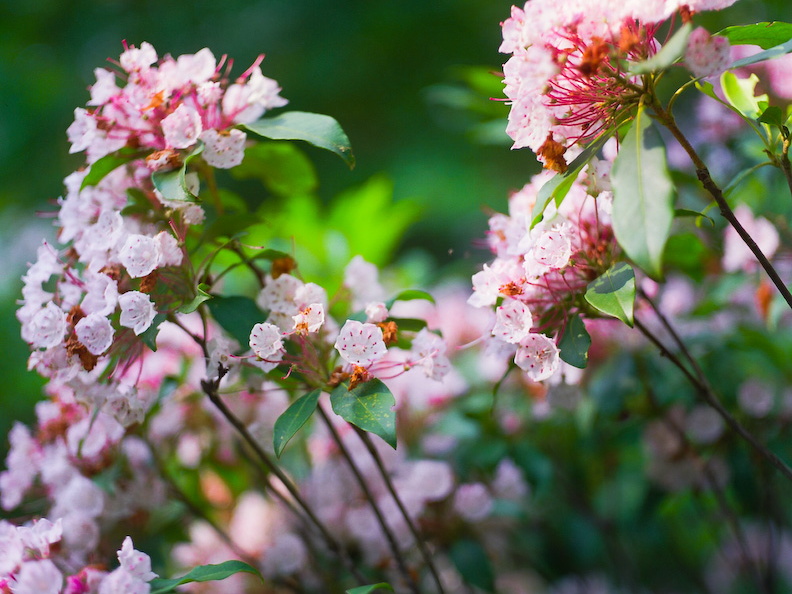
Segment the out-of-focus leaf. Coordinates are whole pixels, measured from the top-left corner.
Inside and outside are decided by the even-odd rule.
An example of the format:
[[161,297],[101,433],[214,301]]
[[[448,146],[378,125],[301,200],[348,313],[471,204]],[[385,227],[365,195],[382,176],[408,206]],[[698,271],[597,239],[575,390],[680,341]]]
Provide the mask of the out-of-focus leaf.
[[560,356],[563,361],[575,367],[583,369],[587,366],[588,358],[588,351],[591,344],[591,338],[587,331],[584,323],[582,319],[578,314],[571,318],[566,327],[563,335],[558,345],[560,350]]
[[389,310],[395,302],[400,301],[421,300],[425,300],[434,304],[435,301],[432,295],[425,291],[414,289],[408,289],[401,292],[391,299],[384,303]]
[[736,61],[729,65],[728,69],[731,70],[754,64],[776,58],[792,52],[792,38],[789,41],[770,48],[766,50],[745,58]]
[[755,74],[751,74],[748,78],[738,78],[733,72],[724,72],[721,76],[721,86],[727,101],[746,118],[756,120],[764,110],[759,103],[763,102],[767,102],[768,98],[767,94],[755,95],[755,88],[760,79]]
[[687,218],[692,217],[696,218],[696,223],[698,226],[701,220],[707,220],[712,226],[716,225],[713,219],[707,215],[701,212],[689,209],[674,209],[674,218]]
[[81,186],[81,190],[89,186],[95,186],[105,177],[111,172],[120,166],[142,157],[147,154],[139,149],[129,147],[125,147],[115,152],[108,154],[91,164],[89,171],[83,179]]
[[495,592],[495,576],[487,554],[483,547],[476,541],[469,539],[463,539],[455,542],[449,552],[452,561],[465,582],[478,587],[488,592]]
[[203,143],[199,141],[194,149],[184,157],[183,164],[180,168],[168,171],[158,171],[152,174],[152,181],[155,187],[162,195],[165,199],[170,200],[186,202],[196,202],[198,197],[191,193],[187,186],[185,178],[187,167],[190,161],[196,157],[202,152],[204,147]]
[[252,178],[260,179],[267,188],[275,194],[286,197],[296,194],[313,192],[317,189],[318,181],[313,165],[306,155],[296,146],[290,143],[270,142],[261,142],[245,150],[245,157],[242,163],[230,170],[233,176],[241,179]]
[[729,41],[731,45],[755,45],[767,50],[785,43],[792,39],[792,24],[779,21],[763,22],[753,24],[737,26],[730,26],[716,33],[715,35],[726,37]]
[[363,586],[358,587],[346,590],[346,594],[369,594],[378,590],[385,590],[394,591],[391,585],[382,581],[381,583]]
[[674,34],[658,53],[647,60],[629,65],[629,72],[632,74],[644,74],[661,71],[665,70],[672,65],[683,56],[687,48],[688,37],[692,31],[692,23],[687,23],[674,33]]
[[249,342],[250,332],[255,324],[262,322],[266,319],[266,315],[261,311],[253,300],[244,296],[214,296],[208,303],[209,310],[214,318],[227,333],[232,337],[245,349]]
[[204,582],[224,580],[232,575],[242,572],[252,574],[256,576],[263,582],[263,578],[258,570],[246,563],[236,560],[231,560],[219,564],[205,565],[196,567],[180,578],[166,579],[156,578],[150,582],[151,590],[151,594],[166,594],[172,592],[176,592],[176,588],[181,585],[193,582]]

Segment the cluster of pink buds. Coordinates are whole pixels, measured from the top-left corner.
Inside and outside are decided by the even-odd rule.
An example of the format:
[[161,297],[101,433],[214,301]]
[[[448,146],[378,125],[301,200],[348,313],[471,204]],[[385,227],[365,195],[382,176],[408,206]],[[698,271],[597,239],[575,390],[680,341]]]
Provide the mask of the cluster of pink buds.
[[525,371],[529,379],[536,381],[548,379],[558,369],[560,362],[557,344],[572,314],[587,312],[583,299],[588,284],[609,268],[619,254],[610,223],[611,194],[609,180],[610,162],[594,160],[578,177],[560,207],[548,206],[543,220],[531,228],[532,214],[538,191],[551,175],[547,171],[535,176],[531,182],[509,198],[509,215],[497,213],[490,218],[488,244],[497,258],[472,277],[474,291],[467,302],[476,307],[496,307],[487,348],[506,356],[512,356],[516,365]]
[[[511,105],[507,132],[514,141],[513,148],[530,147],[549,170],[564,172],[567,166],[566,151],[578,143],[585,143],[618,123],[619,116],[629,107],[636,104],[644,91],[641,77],[630,74],[625,64],[646,61],[661,48],[654,36],[661,23],[677,12],[687,19],[692,12],[720,9],[733,4],[735,0],[648,0],[593,4],[582,0],[531,0],[522,8],[512,7],[511,17],[502,23],[504,39],[499,51],[513,55],[503,66],[505,93]],[[713,74],[711,70],[699,65],[703,57],[714,54],[721,58],[724,49],[718,40],[711,49],[706,31],[698,32],[690,59],[697,75]]]
[[149,582],[158,576],[151,569],[151,561],[147,555],[134,549],[131,538],[127,536],[117,554],[120,566],[110,572],[96,566],[89,565],[74,573],[74,568],[66,569],[70,564],[57,553],[63,534],[63,526],[60,520],[54,523],[42,518],[31,525],[17,526],[0,520],[0,592],[20,594],[116,594],[122,592],[133,594],[148,594],[151,589]]

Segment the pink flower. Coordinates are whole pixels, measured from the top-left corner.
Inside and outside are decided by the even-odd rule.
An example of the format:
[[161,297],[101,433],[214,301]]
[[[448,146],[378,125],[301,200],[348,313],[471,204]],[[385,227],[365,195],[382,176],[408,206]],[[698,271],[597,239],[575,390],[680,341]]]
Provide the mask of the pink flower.
[[528,335],[533,324],[533,320],[530,310],[526,304],[516,299],[505,299],[502,305],[496,309],[496,323],[492,330],[492,335],[510,343],[518,343]]
[[200,114],[193,108],[181,104],[169,115],[163,119],[161,123],[164,137],[168,147],[183,149],[190,147],[196,142],[203,129]]
[[155,317],[156,311],[153,303],[148,295],[137,291],[129,291],[119,296],[118,300],[121,308],[120,324],[125,327],[133,329],[136,335],[139,335],[149,328]]
[[67,326],[66,313],[53,303],[51,302],[36,313],[27,326],[26,335],[34,348],[51,348],[61,343]]
[[25,561],[22,565],[15,577],[15,583],[13,587],[14,594],[59,594],[63,583],[63,576],[52,561],[48,559],[33,561]]
[[161,251],[158,242],[153,238],[145,235],[131,234],[128,237],[124,245],[119,252],[119,261],[125,267],[132,278],[136,278],[146,276],[152,272],[159,264],[161,255]]
[[313,333],[318,331],[325,322],[325,314],[323,304],[319,303],[313,303],[301,309],[297,315],[293,316],[294,324],[294,331],[302,333]]
[[712,37],[707,30],[702,27],[697,27],[690,35],[685,56],[685,63],[695,77],[709,77],[718,75],[727,69],[731,61],[731,47],[728,40],[721,36]]
[[79,341],[87,348],[90,353],[98,356],[103,354],[111,345],[113,341],[114,331],[110,322],[107,318],[99,314],[91,314],[79,320],[75,326],[75,332]]
[[140,580],[147,582],[157,577],[157,574],[151,571],[151,562],[149,556],[133,548],[133,544],[131,539],[128,535],[124,540],[121,548],[117,554],[121,567]]
[[256,356],[266,361],[272,360],[283,348],[282,335],[280,329],[276,326],[270,323],[259,323],[254,326],[250,334],[249,343],[251,348]]
[[220,131],[213,129],[207,129],[199,137],[204,143],[205,147],[202,155],[205,161],[211,166],[223,169],[228,169],[239,165],[243,160],[246,137],[245,133],[237,129],[233,129]]
[[514,360],[516,365],[525,371],[527,376],[533,381],[538,382],[549,378],[556,370],[560,364],[559,349],[551,339],[541,333],[531,333],[521,341]]
[[334,346],[344,360],[349,364],[365,367],[369,366],[384,356],[387,351],[383,338],[382,330],[374,324],[360,322],[353,320],[347,320],[340,332]]

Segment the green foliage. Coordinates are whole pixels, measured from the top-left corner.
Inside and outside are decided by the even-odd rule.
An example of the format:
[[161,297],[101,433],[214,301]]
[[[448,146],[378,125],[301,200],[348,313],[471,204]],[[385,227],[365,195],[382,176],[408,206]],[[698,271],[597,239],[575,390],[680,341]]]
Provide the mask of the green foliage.
[[355,160],[349,138],[335,119],[327,115],[295,111],[283,113],[277,116],[263,118],[253,123],[242,125],[242,128],[264,138],[275,140],[301,140],[320,148],[333,152],[342,158],[351,169],[355,166]]
[[660,51],[650,58],[642,62],[628,65],[630,74],[639,75],[662,71],[667,69],[684,56],[687,46],[688,39],[693,28],[692,23],[688,22],[678,29],[671,38],[663,46]]
[[194,149],[189,153],[183,157],[183,164],[179,168],[168,171],[158,171],[152,174],[152,181],[155,187],[162,195],[166,200],[170,200],[186,202],[197,202],[197,196],[192,193],[187,186],[185,178],[188,164],[202,152],[204,147],[203,143],[199,141]]
[[177,592],[176,588],[180,585],[195,582],[200,582],[221,581],[235,574],[243,572],[252,574],[258,577],[263,582],[263,578],[257,569],[242,561],[232,560],[217,564],[205,565],[196,567],[180,578],[166,579],[156,578],[150,582],[151,588],[151,594],[166,594],[172,592]]
[[274,424],[273,437],[274,451],[277,457],[280,457],[286,445],[297,432],[308,420],[312,416],[316,409],[321,392],[320,390],[316,389],[301,397],[294,402],[284,411]]
[[130,162],[143,156],[140,150],[129,147],[125,147],[115,152],[108,154],[94,162],[85,176],[80,187],[81,190],[87,187],[96,185],[111,172],[120,166]]
[[394,591],[392,586],[390,584],[383,582],[375,584],[362,586],[346,590],[346,594],[369,594],[378,590],[385,590]]
[[585,296],[586,301],[596,309],[601,312],[619,319],[629,326],[633,327],[633,310],[636,290],[635,283],[635,275],[633,270],[626,262],[620,262],[615,264],[607,271],[589,284]]
[[582,369],[586,367],[588,362],[588,351],[591,345],[591,338],[587,331],[584,323],[582,319],[579,315],[574,315],[568,322],[558,346],[560,350],[560,356],[563,361],[575,367]]
[[449,552],[452,561],[466,583],[480,588],[488,592],[495,592],[495,576],[488,556],[485,550],[477,541],[470,539],[460,539],[453,543]]
[[212,298],[212,295],[207,292],[210,288],[208,285],[202,283],[198,285],[194,299],[180,307],[178,310],[179,313],[192,313],[203,303]]
[[231,174],[238,179],[259,179],[269,191],[278,196],[287,197],[297,194],[309,194],[315,192],[318,187],[318,181],[314,166],[303,152],[292,143],[276,142],[258,142],[253,146],[246,149],[243,162],[231,170]]
[[611,177],[613,189],[613,227],[617,240],[626,253],[637,265],[654,278],[662,277],[662,256],[664,247],[670,231],[674,213],[673,205],[675,192],[666,164],[665,149],[659,134],[645,110],[639,108],[634,122],[623,142],[612,168]]
[[234,338],[246,351],[251,331],[255,324],[263,322],[267,316],[261,311],[253,300],[248,297],[235,295],[225,297],[217,295],[206,303],[213,317],[229,335]]
[[351,391],[346,384],[342,384],[333,390],[330,399],[333,411],[345,420],[363,430],[377,435],[395,449],[397,445],[396,429],[395,399],[387,386],[377,378],[361,383]]
[[415,289],[409,289],[399,292],[396,296],[385,302],[385,306],[389,309],[392,308],[394,303],[398,301],[423,300],[428,301],[435,305],[435,301],[431,294],[421,290]]
[[729,26],[715,34],[727,38],[732,45],[756,45],[766,50],[779,46],[792,39],[792,24],[778,21],[772,22],[763,22],[746,25]]

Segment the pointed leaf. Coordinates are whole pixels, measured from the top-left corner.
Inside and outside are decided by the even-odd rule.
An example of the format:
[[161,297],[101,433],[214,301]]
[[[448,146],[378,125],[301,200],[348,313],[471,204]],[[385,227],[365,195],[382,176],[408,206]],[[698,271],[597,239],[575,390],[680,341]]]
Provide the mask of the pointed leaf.
[[765,50],[778,46],[792,39],[792,24],[778,21],[772,22],[763,22],[747,25],[727,27],[714,35],[726,37],[729,41],[731,45],[756,45]]
[[207,304],[212,315],[222,328],[241,345],[243,349],[247,349],[251,330],[255,324],[263,322],[267,317],[252,299],[242,296],[230,296],[226,297],[214,296]]
[[341,157],[350,168],[354,168],[355,160],[348,137],[336,120],[330,116],[312,113],[296,112],[287,112],[273,118],[263,118],[252,123],[243,125],[242,128],[262,137],[277,140],[301,140],[313,145],[333,152]]
[[449,551],[451,559],[465,582],[478,587],[488,592],[495,592],[495,576],[486,550],[477,542],[471,539],[463,539],[454,543]]
[[140,339],[155,353],[157,349],[156,344],[156,340],[159,330],[160,324],[166,319],[167,315],[163,313],[158,313],[154,318],[151,325],[140,335]]
[[219,581],[241,572],[250,573],[256,576],[263,582],[263,578],[257,569],[246,563],[236,560],[231,560],[219,564],[205,565],[196,567],[180,578],[166,579],[156,578],[150,582],[151,590],[151,594],[165,594],[176,591],[177,586],[193,582],[200,582]]
[[752,119],[757,119],[764,110],[761,106],[759,102],[767,102],[768,98],[767,94],[755,95],[755,88],[760,79],[755,74],[751,74],[748,78],[738,78],[733,72],[724,72],[720,80],[723,92],[728,102],[743,115],[747,118]]
[[125,147],[115,152],[107,155],[91,164],[90,169],[83,179],[81,186],[81,190],[89,186],[95,186],[105,177],[111,172],[120,166],[142,157],[147,153],[131,147]]
[[207,292],[209,286],[203,283],[198,285],[195,298],[191,301],[181,306],[177,311],[185,314],[194,312],[201,304],[213,297],[212,295]]
[[301,397],[291,404],[287,409],[276,421],[274,425],[274,432],[273,441],[275,454],[279,458],[286,445],[296,433],[307,421],[315,411],[321,391],[316,389]]
[[792,52],[792,38],[784,43],[777,45],[766,50],[745,58],[736,61],[729,65],[728,70],[735,69],[761,62],[776,58],[786,54]]
[[397,445],[396,436],[396,415],[393,409],[395,405],[395,398],[385,384],[378,379],[373,379],[360,384],[350,391],[345,384],[339,385],[331,394],[331,404],[333,411],[347,421],[366,431],[373,433],[379,436],[395,449]]
[[614,265],[601,276],[589,284],[585,296],[587,302],[601,312],[619,319],[629,326],[633,328],[633,313],[636,288],[634,271],[630,265],[623,261]]
[[346,590],[346,594],[369,594],[378,590],[385,590],[394,591],[392,586],[387,583],[384,582],[376,584],[362,586]]
[[591,338],[587,331],[584,323],[582,319],[579,315],[574,315],[565,328],[564,333],[558,345],[560,352],[560,358],[570,365],[582,369],[587,366],[588,358],[588,352],[591,345]]
[[619,243],[630,258],[653,278],[662,277],[662,255],[674,215],[674,188],[667,169],[665,151],[661,138],[646,111],[642,108],[637,113],[633,124],[626,136],[612,168],[611,177],[614,196],[612,211],[613,229]]
[[659,52],[647,60],[639,63],[630,64],[628,69],[631,74],[645,74],[665,70],[685,54],[687,47],[688,38],[692,30],[692,23],[686,23],[672,36]]

